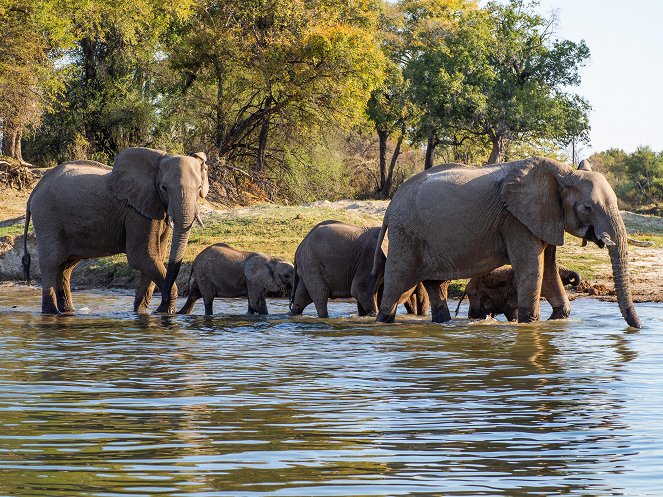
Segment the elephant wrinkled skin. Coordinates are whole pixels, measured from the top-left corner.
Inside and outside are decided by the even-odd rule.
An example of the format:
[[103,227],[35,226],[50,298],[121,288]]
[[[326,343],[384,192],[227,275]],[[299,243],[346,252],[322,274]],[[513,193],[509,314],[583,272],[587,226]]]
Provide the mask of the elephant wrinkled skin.
[[[629,326],[640,328],[641,324],[632,302],[628,272],[627,235],[614,192],[604,177],[587,166],[578,171],[552,159],[534,158],[479,168],[455,164],[437,166],[413,176],[400,186],[387,209],[376,247],[380,247],[388,229],[389,250],[384,273],[384,292],[377,321],[393,322],[397,303],[403,291],[422,280],[430,297],[433,322],[444,322],[450,319],[445,290],[449,280],[471,278],[506,264],[512,264],[518,295],[518,321],[525,322],[539,319],[539,299],[542,288],[553,308],[553,317],[565,317],[570,311],[569,301],[556,269],[556,247],[564,244],[564,231],[608,248],[620,311]],[[381,264],[377,249],[375,266]]]
[[[174,312],[177,289],[174,283],[179,270],[193,222],[198,218],[197,199],[206,197],[209,186],[205,153],[200,152],[190,156],[171,155],[161,151],[145,148],[127,148],[117,155],[112,168],[93,161],[75,161],[62,164],[45,174],[31,193],[26,208],[25,234],[32,218],[37,241],[42,279],[42,313],[56,313],[74,311],[70,288],[70,275],[77,263],[83,259],[126,253],[129,265],[141,272],[134,302],[135,312],[146,312],[155,284],[161,289],[162,300],[157,312]],[[172,226],[172,240],[167,271],[163,262],[171,232],[169,220]],[[25,246],[24,273],[29,278],[30,257]]]
[[291,287],[293,278],[293,265],[285,260],[260,253],[237,250],[224,243],[218,243],[206,248],[197,255],[193,263],[187,302],[178,313],[189,314],[195,302],[202,297],[204,301],[206,315],[213,315],[213,298],[218,297],[248,297],[248,313],[268,314],[265,296],[268,291],[274,293],[287,290]]

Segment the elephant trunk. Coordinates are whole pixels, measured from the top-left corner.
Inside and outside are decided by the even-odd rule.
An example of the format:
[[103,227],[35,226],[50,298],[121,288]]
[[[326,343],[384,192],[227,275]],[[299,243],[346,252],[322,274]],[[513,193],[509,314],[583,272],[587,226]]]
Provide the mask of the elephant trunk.
[[[610,256],[612,267],[615,289],[620,310],[622,315],[629,326],[636,328],[642,328],[641,323],[633,304],[630,288],[630,283],[628,267],[627,234],[623,221],[618,211],[608,213],[611,229],[605,232],[610,234],[614,243],[612,245],[608,243],[608,249]],[[597,230],[600,238],[602,232],[600,228]]]
[[162,301],[158,309],[159,312],[170,312],[176,302],[171,302],[171,294],[173,286],[178,275],[187,245],[191,228],[195,219],[197,210],[196,201],[196,194],[183,192],[180,201],[171,200],[169,203],[169,212],[174,224],[167,270],[164,285],[162,289]]

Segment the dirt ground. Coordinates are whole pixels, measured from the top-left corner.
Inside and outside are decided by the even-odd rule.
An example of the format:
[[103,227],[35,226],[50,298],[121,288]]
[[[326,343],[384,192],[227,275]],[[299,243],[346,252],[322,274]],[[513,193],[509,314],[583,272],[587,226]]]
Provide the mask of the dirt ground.
[[[637,239],[651,239],[655,245],[648,247],[629,246],[629,259],[633,298],[637,302],[650,301],[663,302],[663,218],[622,212],[629,232]],[[599,248],[592,244],[582,247],[581,240],[567,235],[565,245],[558,249],[558,256],[560,263],[578,271],[585,280],[577,290],[569,289],[570,298],[588,295],[607,300],[614,300],[614,294],[610,262],[607,250]],[[0,236],[0,267],[4,259],[7,264],[21,264],[15,244],[17,229],[22,228],[28,191],[20,192],[4,188],[0,193],[0,228],[14,229],[14,236]],[[332,211],[336,210],[364,217],[378,226],[388,204],[388,201],[364,201],[342,200],[337,202],[320,201],[297,207],[303,211],[323,209]],[[218,205],[207,203],[200,210],[205,222],[216,217],[235,218],[253,217],[268,210],[270,206],[261,205],[231,209],[225,209]],[[17,266],[17,273],[21,272]]]

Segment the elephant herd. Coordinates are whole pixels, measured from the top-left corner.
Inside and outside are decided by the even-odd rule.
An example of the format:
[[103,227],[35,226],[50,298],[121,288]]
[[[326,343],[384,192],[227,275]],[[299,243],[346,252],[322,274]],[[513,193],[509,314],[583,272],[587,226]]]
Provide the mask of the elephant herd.
[[[466,290],[470,298],[470,318],[503,313],[511,320],[526,322],[539,319],[539,297],[544,296],[553,308],[551,319],[567,318],[571,310],[564,283],[578,284],[580,276],[557,266],[556,248],[564,243],[564,232],[609,249],[619,309],[629,326],[642,327],[630,295],[626,231],[613,190],[601,173],[594,172],[586,161],[577,169],[551,159],[537,157],[480,168],[448,163],[416,174],[399,187],[388,207],[381,227],[365,228],[334,221],[324,221],[312,229],[298,246],[293,263],[255,252],[239,251],[222,242],[204,249],[193,262],[188,299],[179,313],[189,313],[197,299],[203,298],[206,314],[212,314],[213,298],[248,296],[248,312],[267,313],[266,294],[290,290],[290,314],[298,315],[312,302],[319,317],[328,317],[327,299],[354,297],[359,315],[376,315],[379,322],[393,322],[399,302],[413,314],[431,314],[434,323],[451,320],[446,293],[450,280],[471,278]],[[197,200],[206,197],[209,188],[205,153],[199,152],[187,157],[146,148],[130,148],[118,153],[112,168],[93,161],[77,161],[61,164],[43,176],[29,197],[26,210],[25,236],[32,217],[37,242],[42,280],[42,313],[73,312],[70,285],[71,270],[82,259],[126,253],[129,266],[141,271],[133,311],[146,313],[155,285],[160,288],[162,297],[156,312],[175,312],[177,289],[175,284],[192,225],[199,218]],[[29,279],[30,255],[25,244],[23,262],[25,277]],[[171,244],[167,269],[163,263],[170,238]],[[493,270],[509,263],[512,269]]]

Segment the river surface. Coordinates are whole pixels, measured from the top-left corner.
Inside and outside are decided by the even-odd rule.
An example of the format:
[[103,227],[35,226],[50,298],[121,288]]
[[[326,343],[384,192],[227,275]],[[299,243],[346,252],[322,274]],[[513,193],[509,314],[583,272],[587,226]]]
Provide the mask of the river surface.
[[[248,496],[443,496],[663,495],[663,304],[637,304],[644,329],[628,330],[615,305],[585,298],[572,302],[572,320],[518,325],[493,320],[473,322],[458,318],[447,326],[401,315],[395,325],[376,325],[371,319],[353,316],[356,307],[347,301],[330,304],[330,320],[314,319],[312,306],[301,319],[289,320],[285,300],[269,300],[270,317],[244,316],[245,300],[215,301],[215,317],[138,315],[129,312],[133,299],[129,293],[78,291],[73,295],[79,310],[75,316],[41,316],[37,290],[23,287],[0,287],[0,496]],[[200,301],[194,312],[204,313]]]

